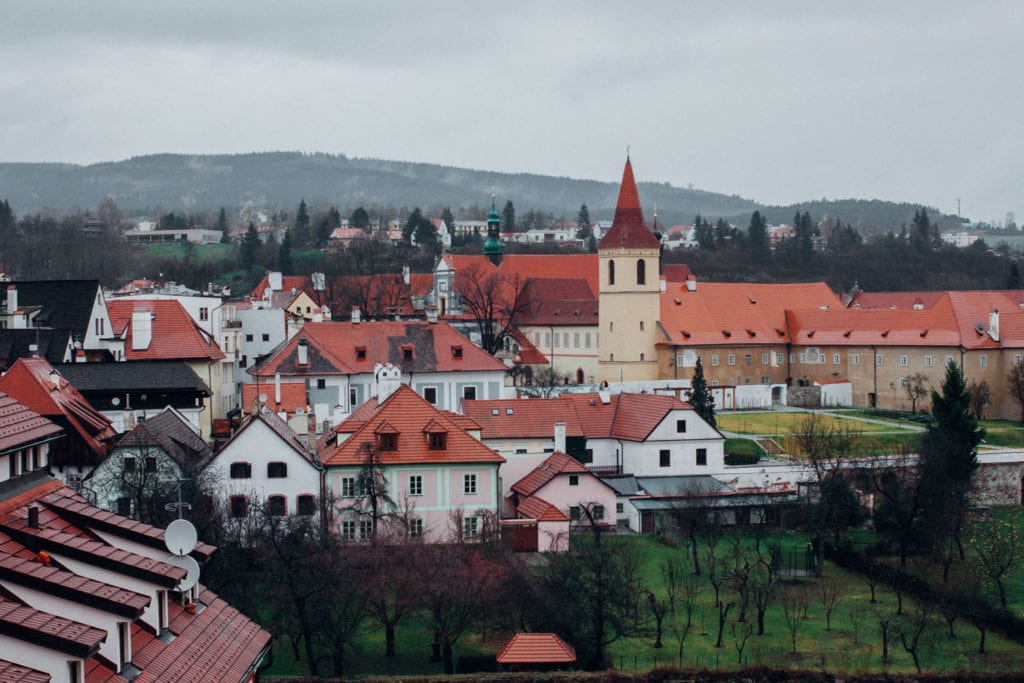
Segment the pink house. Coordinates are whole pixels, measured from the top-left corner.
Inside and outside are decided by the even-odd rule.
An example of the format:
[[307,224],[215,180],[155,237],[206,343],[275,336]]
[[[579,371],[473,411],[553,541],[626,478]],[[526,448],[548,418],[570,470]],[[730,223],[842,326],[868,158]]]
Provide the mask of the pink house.
[[[501,491],[498,470],[505,459],[479,440],[479,425],[462,415],[437,409],[407,385],[401,383],[397,368],[393,377],[378,376],[378,394],[362,405],[317,443],[319,456],[326,468],[327,486],[334,499],[332,506],[339,534],[346,540],[367,539],[376,534],[391,534],[435,541],[476,538],[494,528],[500,511]],[[368,490],[371,482],[381,490],[375,520]]]

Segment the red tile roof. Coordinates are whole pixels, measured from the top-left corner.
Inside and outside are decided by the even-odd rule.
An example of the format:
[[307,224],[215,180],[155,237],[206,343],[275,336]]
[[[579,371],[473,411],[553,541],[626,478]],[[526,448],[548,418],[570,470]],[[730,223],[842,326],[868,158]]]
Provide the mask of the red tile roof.
[[533,437],[554,437],[554,422],[565,422],[567,437],[577,437],[584,436],[576,411],[575,404],[567,398],[528,399],[466,400],[463,404],[463,412],[480,425],[483,438],[490,439]]
[[[459,422],[449,413],[436,409],[407,385],[403,384],[381,404],[375,396],[318,442],[319,459],[327,466],[359,466],[365,460],[364,443],[378,444],[378,433],[397,433],[397,449],[390,451],[378,451],[382,463],[386,465],[417,463],[502,463],[505,459],[465,431],[465,417]],[[447,431],[444,450],[431,450],[423,428],[432,423]],[[334,436],[339,433],[349,435],[341,445],[337,445]]]
[[569,517],[548,502],[536,496],[528,496],[520,501],[516,507],[516,511],[520,518],[524,518],[547,522],[566,522],[571,521]]
[[523,294],[525,303],[522,309],[515,314],[513,321],[516,325],[543,325],[547,326],[574,325],[585,325],[596,326],[598,322],[598,298],[591,290],[587,281],[581,278],[530,278],[525,284]]
[[[406,377],[411,373],[465,371],[506,371],[505,365],[479,348],[444,322],[433,323],[414,321],[377,321],[354,324],[349,322],[306,323],[301,332],[277,347],[266,360],[250,369],[250,374],[261,377],[273,377],[276,372],[289,376],[372,373],[377,363],[391,363],[400,368]],[[309,361],[307,366],[298,366],[296,347],[303,338],[309,344]],[[404,348],[412,349],[412,360],[404,360]],[[456,356],[452,348],[462,348],[461,356]]]
[[4,393],[0,392],[0,453],[25,447],[32,444],[46,441],[60,436],[63,430],[59,426],[20,403],[13,398]]
[[948,299],[944,299],[935,306],[924,310],[854,309],[804,310],[788,311],[786,316],[792,342],[804,346],[958,346],[960,342],[960,333]]
[[[120,298],[106,302],[114,332],[125,339],[125,357],[129,360],[162,360],[175,359],[216,361],[225,357],[212,337],[197,324],[177,300],[138,300],[130,298]],[[144,349],[134,349],[132,345],[134,334],[132,319],[135,311],[147,311],[153,314],[151,343]]]
[[275,399],[276,393],[274,382],[255,384],[243,384],[242,410],[245,414],[251,412],[254,403],[261,394],[266,397],[266,406],[275,412],[282,410],[293,416],[298,408],[305,410],[308,405],[306,391],[306,386],[304,382],[284,382],[280,383],[281,402],[277,403]]
[[574,648],[555,634],[551,633],[520,633],[515,635],[501,647],[497,654],[497,661],[502,664],[540,664],[569,663],[577,661]]
[[574,458],[562,452],[555,452],[528,474],[521,479],[512,486],[512,491],[529,497],[560,474],[586,474],[590,471],[582,464]]
[[333,318],[337,320],[350,319],[353,306],[360,306],[362,320],[381,319],[392,319],[397,315],[405,318],[415,316],[420,313],[413,308],[411,288],[406,286],[402,275],[393,273],[368,276],[344,276],[335,278],[331,281],[329,291]]
[[50,683],[51,679],[50,675],[45,673],[4,660],[0,660],[0,681],[7,683]]
[[931,307],[945,295],[945,291],[914,291],[910,292],[858,292],[848,304],[848,308],[913,310],[917,307],[926,309]]
[[818,308],[822,306],[841,308],[841,300],[824,283],[768,284],[700,282],[695,291],[689,291],[685,284],[670,283],[660,299],[661,325],[671,344],[685,346],[785,344],[789,341],[786,325],[786,311]]
[[661,244],[645,224],[631,163],[627,157],[612,226],[601,239],[598,248],[615,247],[649,247],[658,248]]
[[43,358],[23,358],[17,360],[0,379],[0,390],[35,412],[64,426],[80,438],[92,455],[101,457],[106,454],[107,446],[103,441],[117,435],[110,420],[91,406],[79,392],[58,373],[54,375],[54,368]]
[[297,433],[273,411],[265,406],[260,412],[252,414],[242,426],[221,449],[225,448],[236,439],[253,424],[257,422],[263,423],[287,445],[301,457],[315,466],[313,454],[306,448],[304,443]]
[[[279,291],[289,293],[294,289],[298,292],[304,291],[312,297],[314,297],[314,291],[312,285],[312,279],[308,276],[282,276],[282,285]],[[253,289],[250,293],[250,298],[259,299],[263,299],[265,291],[269,288],[269,275],[265,275]]]
[[84,658],[93,656],[107,637],[106,631],[73,620],[16,603],[4,598],[0,598],[0,633],[26,642],[35,642],[49,649],[54,649],[73,657]]
[[688,265],[684,264],[666,264],[662,266],[664,277],[667,282],[679,282],[684,283],[692,276],[692,272]]
[[455,255],[447,254],[442,257],[457,273],[471,267],[481,268],[483,273],[517,274],[523,283],[530,279],[548,279],[557,278],[586,279],[592,293],[599,292],[598,256],[594,254],[541,255],[527,254],[504,254],[500,266],[495,266],[483,255]]

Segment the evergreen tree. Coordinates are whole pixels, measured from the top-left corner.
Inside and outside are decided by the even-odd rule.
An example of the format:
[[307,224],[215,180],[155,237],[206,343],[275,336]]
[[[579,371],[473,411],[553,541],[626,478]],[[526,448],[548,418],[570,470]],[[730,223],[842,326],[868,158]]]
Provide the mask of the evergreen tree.
[[715,237],[711,222],[699,215],[697,215],[694,222],[695,238],[700,249],[707,250],[714,250],[715,246]]
[[815,232],[815,227],[808,212],[801,214],[797,212],[795,224],[796,231],[795,238],[795,254],[800,264],[806,268],[811,265],[814,255],[813,237]]
[[419,207],[415,207],[413,211],[409,214],[407,219],[402,228],[403,239],[406,241],[411,243],[418,227],[423,219],[422,213]]
[[505,205],[502,212],[502,219],[501,223],[503,232],[517,232],[515,207],[512,201],[508,200]]
[[1011,263],[1009,273],[1004,288],[1010,290],[1021,289],[1023,284],[1020,271],[1016,262]]
[[577,226],[576,239],[586,240],[592,238],[593,234],[588,206],[584,202],[580,208],[576,219]]
[[226,215],[226,210],[222,207],[219,212],[217,223],[217,229],[221,234],[221,243],[224,244],[229,243],[230,239],[229,232],[229,226]]
[[690,397],[688,402],[694,407],[695,412],[707,422],[711,426],[715,428],[716,424],[714,401],[706,382],[701,360],[698,356],[691,387]]
[[360,206],[353,211],[349,218],[349,224],[351,227],[358,228],[365,231],[369,231],[370,227],[370,217],[366,209]]
[[310,218],[305,201],[302,199],[298,208],[293,229],[292,239],[296,247],[303,247],[308,245],[311,240],[311,236]]
[[959,534],[967,504],[967,497],[973,473],[978,466],[977,447],[983,438],[985,430],[979,427],[978,422],[971,410],[971,395],[959,366],[954,362],[949,362],[940,392],[932,390],[932,413],[934,420],[922,438],[918,470],[923,489],[924,518],[931,534],[927,541],[933,542],[941,538]]
[[927,210],[922,208],[915,212],[909,237],[910,243],[915,250],[922,251],[930,250],[938,244],[938,233],[936,227],[932,225]]
[[280,244],[278,249],[277,268],[282,274],[287,275],[293,272],[293,264],[291,246],[291,230],[287,230]]
[[255,266],[256,256],[260,246],[260,240],[254,224],[250,222],[246,232],[240,244],[239,251],[239,257],[240,267],[247,272],[251,272]]
[[754,263],[761,264],[767,263],[770,258],[770,244],[768,235],[766,222],[759,211],[754,211],[751,217],[747,235],[747,241],[751,259]]
[[445,223],[448,229],[449,234],[454,238],[455,232],[455,226],[456,220],[452,212],[447,205],[442,211],[441,218]]

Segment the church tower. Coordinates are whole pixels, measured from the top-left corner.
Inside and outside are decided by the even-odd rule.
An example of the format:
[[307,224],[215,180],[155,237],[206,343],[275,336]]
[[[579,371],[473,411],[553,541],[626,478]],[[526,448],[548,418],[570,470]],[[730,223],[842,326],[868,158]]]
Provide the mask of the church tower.
[[483,246],[483,253],[491,263],[497,267],[501,265],[503,254],[503,245],[500,239],[500,219],[496,208],[494,195],[492,193],[492,208],[487,221],[488,226],[486,239]]
[[660,242],[645,224],[631,164],[627,156],[613,223],[598,245],[599,269],[599,380],[608,382],[650,380],[657,379],[658,373],[656,347],[660,314]]

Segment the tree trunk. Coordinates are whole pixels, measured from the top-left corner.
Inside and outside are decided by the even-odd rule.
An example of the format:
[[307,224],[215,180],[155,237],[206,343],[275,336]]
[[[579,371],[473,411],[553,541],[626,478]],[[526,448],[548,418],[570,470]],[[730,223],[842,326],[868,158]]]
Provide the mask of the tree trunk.
[[395,624],[390,622],[385,624],[385,638],[386,642],[385,653],[385,657],[395,657]]
[[442,646],[442,652],[444,671],[446,674],[450,675],[454,673],[453,655],[453,649],[451,643],[445,641]]
[[997,577],[996,581],[999,597],[1001,607],[1005,610],[1007,609],[1007,598],[1005,588],[1002,580]]
[[698,545],[696,535],[691,523],[689,534],[691,549],[691,553],[693,558],[694,574],[698,576],[702,575],[701,567],[699,562],[698,551]]
[[765,631],[765,615],[766,609],[757,608],[757,629],[758,627],[757,635],[764,635]]
[[344,647],[336,646],[332,655],[333,667],[333,676],[340,678],[344,676]]
[[982,627],[978,626],[979,631],[980,633],[979,648],[978,650],[979,654],[985,654],[986,652],[985,645],[986,647],[986,629]]

